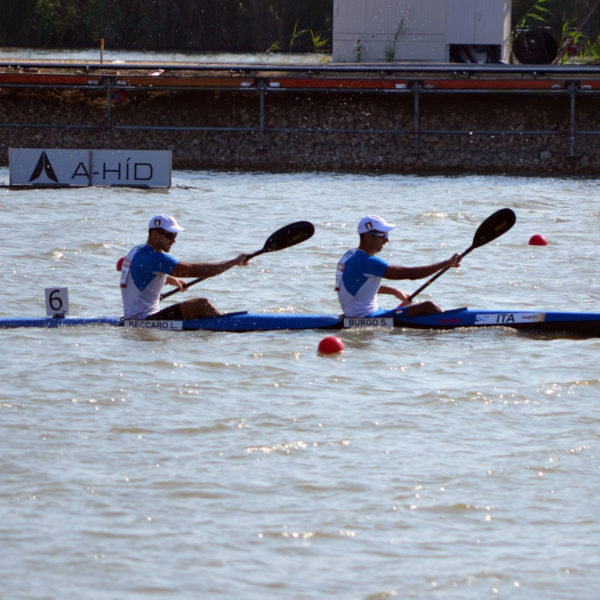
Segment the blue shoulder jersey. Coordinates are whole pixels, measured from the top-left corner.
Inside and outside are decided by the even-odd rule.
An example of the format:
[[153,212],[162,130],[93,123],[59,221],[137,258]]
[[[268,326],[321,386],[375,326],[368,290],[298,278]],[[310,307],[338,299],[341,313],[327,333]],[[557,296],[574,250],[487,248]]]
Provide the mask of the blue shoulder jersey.
[[336,289],[343,314],[348,317],[364,317],[372,314],[378,310],[377,294],[380,286],[382,278],[389,266],[385,260],[368,254],[360,249],[356,248],[347,251],[338,264],[336,272]]
[[168,254],[155,250],[150,244],[143,244],[135,247],[130,251],[123,262],[120,284],[121,288],[124,313],[125,319],[144,319],[160,310],[160,293],[165,283],[166,277],[172,273],[179,261]]

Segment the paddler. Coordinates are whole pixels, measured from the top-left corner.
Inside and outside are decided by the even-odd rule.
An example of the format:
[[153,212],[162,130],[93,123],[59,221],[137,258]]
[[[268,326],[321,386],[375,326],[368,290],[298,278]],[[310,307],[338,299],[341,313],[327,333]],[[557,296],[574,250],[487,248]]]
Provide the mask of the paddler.
[[166,283],[177,286],[183,291],[184,285],[180,278],[209,278],[220,274],[233,267],[247,264],[249,254],[242,253],[230,260],[212,263],[192,263],[180,261],[168,254],[176,240],[178,233],[184,230],[172,216],[162,214],[152,217],[149,223],[147,243],[133,247],[122,262],[120,282],[125,319],[179,320],[220,316],[221,313],[205,298],[193,298],[170,306],[161,310],[159,305],[161,290]]
[[[376,215],[368,215],[359,221],[358,232],[360,241],[358,247],[347,251],[337,265],[336,276],[336,290],[344,316],[354,318],[375,317],[386,311],[378,308],[377,293],[393,295],[403,303],[409,301],[409,295],[399,289],[382,284],[382,279],[396,280],[411,279],[420,279],[431,275],[444,268],[460,266],[460,254],[455,254],[449,259],[429,265],[414,267],[394,266],[376,256],[388,241],[388,234],[397,226]],[[407,307],[407,314],[412,316],[442,312],[442,308],[432,301],[426,301]]]

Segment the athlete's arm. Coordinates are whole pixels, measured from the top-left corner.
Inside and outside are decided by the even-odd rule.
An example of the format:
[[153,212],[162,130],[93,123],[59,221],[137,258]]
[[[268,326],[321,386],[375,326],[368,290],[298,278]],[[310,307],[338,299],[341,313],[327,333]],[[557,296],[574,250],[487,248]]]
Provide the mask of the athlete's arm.
[[243,253],[232,259],[224,261],[211,263],[191,263],[179,261],[170,275],[176,277],[192,277],[196,278],[198,277],[209,278],[220,274],[235,266],[245,265],[248,260],[248,255]]
[[460,254],[454,254],[450,259],[429,265],[413,267],[393,266],[389,266],[383,277],[387,279],[395,280],[406,279],[418,279],[426,277],[433,274],[442,269],[453,266],[457,268],[460,264],[459,260],[460,258]]

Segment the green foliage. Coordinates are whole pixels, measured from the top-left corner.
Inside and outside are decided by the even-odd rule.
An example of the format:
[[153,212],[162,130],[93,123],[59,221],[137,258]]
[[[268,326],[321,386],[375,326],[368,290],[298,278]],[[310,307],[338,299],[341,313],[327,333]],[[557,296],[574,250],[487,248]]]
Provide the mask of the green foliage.
[[587,38],[594,39],[600,34],[600,6],[593,10],[596,1],[590,0],[512,0],[512,23],[514,28],[526,28],[538,26],[549,27],[556,39],[560,40],[567,24],[575,32],[586,20],[583,32]]
[[298,29],[298,21],[296,21],[294,25],[294,28],[292,34],[290,38],[289,47],[289,52],[291,53],[293,49],[294,42],[305,33],[308,33],[308,30],[305,29],[301,30]]
[[311,39],[315,53],[320,53],[326,50],[329,43],[328,39],[322,37],[322,33],[316,33],[312,30],[310,30]]
[[354,48],[356,56],[356,62],[360,63],[362,61],[364,49],[363,45],[361,41],[360,37],[357,37],[354,44]]
[[317,53],[323,52],[329,42],[328,38],[323,38],[321,32],[316,33],[312,30],[298,28],[298,21],[295,21],[294,28],[290,37],[289,46],[289,53],[292,53],[295,42],[300,38],[306,34],[309,34],[311,39],[313,51]]
[[397,42],[398,38],[407,28],[406,21],[403,17],[400,21],[397,26],[391,43],[386,44],[385,51],[385,57],[387,62],[391,62],[395,59]]
[[106,47],[112,49],[171,50],[247,52],[259,52],[268,47],[274,52],[273,40],[280,40],[279,45],[295,52],[328,51],[332,24],[333,0],[203,0],[0,0],[0,46],[37,47],[41,46],[84,47],[97,47],[101,38],[105,39]]
[[589,0],[512,0],[512,15],[513,25],[517,30],[540,26],[550,29],[557,41],[560,49],[558,58],[559,62],[564,63],[575,60],[579,61],[594,62],[599,60],[600,36],[600,6]]
[[85,29],[82,26],[82,19],[76,5],[68,0],[38,0],[34,12],[34,23],[33,30],[38,35],[38,39],[44,40],[44,45],[61,46],[78,45],[81,33]]
[[573,19],[564,23],[560,46],[561,52],[558,60],[563,64],[575,61],[577,62],[596,63],[600,62],[600,36],[593,40],[575,27]]
[[517,28],[528,28],[547,24],[550,14],[550,10],[548,6],[550,0],[536,0],[530,2],[527,11],[522,16],[517,25]]
[[593,41],[586,37],[582,44],[580,41],[579,45],[580,51],[578,57],[581,61],[596,63],[600,62],[600,36]]
[[267,54],[273,53],[282,51],[281,50],[281,43],[278,41],[274,41],[269,47],[266,51]]

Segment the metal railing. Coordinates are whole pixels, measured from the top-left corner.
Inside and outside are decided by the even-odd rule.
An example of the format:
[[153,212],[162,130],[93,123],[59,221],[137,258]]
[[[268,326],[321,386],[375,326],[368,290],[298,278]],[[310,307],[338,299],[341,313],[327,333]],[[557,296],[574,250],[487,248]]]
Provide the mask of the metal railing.
[[[266,148],[266,134],[387,134],[413,136],[414,152],[421,153],[424,136],[468,135],[473,136],[569,136],[569,156],[575,156],[577,136],[600,136],[600,129],[577,130],[577,97],[600,95],[600,67],[544,65],[538,67],[503,65],[384,65],[346,64],[314,66],[298,65],[208,65],[127,63],[116,66],[97,63],[67,63],[38,62],[0,63],[0,88],[44,88],[88,91],[104,95],[106,107],[103,123],[36,123],[10,122],[0,123],[0,128],[71,129],[104,131],[106,147],[111,148],[113,133],[119,131],[218,132],[256,134],[258,149]],[[487,95],[491,94],[565,96],[569,98],[569,131],[555,129],[497,129],[455,128],[423,129],[421,98],[428,95]],[[273,127],[268,125],[266,115],[268,94],[318,94],[395,94],[412,97],[413,115],[412,128]],[[112,101],[114,94],[132,89],[147,92],[164,91],[232,92],[257,95],[258,100],[255,126],[119,124],[114,123]],[[78,83],[64,83],[65,77],[59,77],[61,83],[52,83],[52,72],[79,76]],[[216,83],[204,84],[208,73],[221,79],[228,78],[227,85]],[[177,85],[164,80],[167,73],[174,73],[178,78]],[[351,87],[336,87],[336,80],[354,81]],[[231,84],[238,77],[244,84],[237,86]],[[390,83],[399,80],[405,82],[390,88]],[[455,87],[449,88],[442,84],[455,81]],[[1,76],[8,73],[13,74],[8,82]],[[506,89],[499,88],[498,83],[505,81]],[[15,71],[22,75],[22,81],[14,75]],[[478,87],[469,85],[478,81]],[[510,86],[518,80],[519,86]]]

